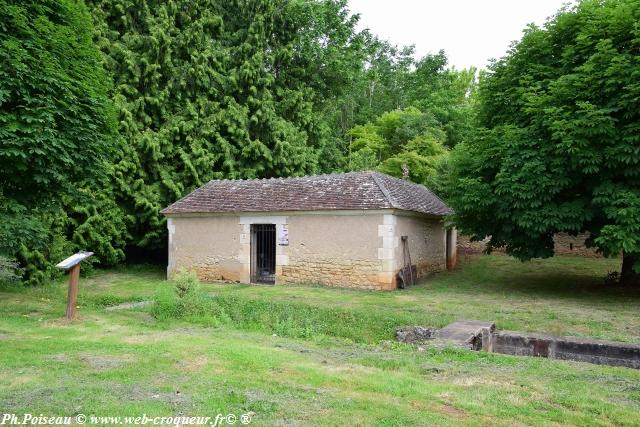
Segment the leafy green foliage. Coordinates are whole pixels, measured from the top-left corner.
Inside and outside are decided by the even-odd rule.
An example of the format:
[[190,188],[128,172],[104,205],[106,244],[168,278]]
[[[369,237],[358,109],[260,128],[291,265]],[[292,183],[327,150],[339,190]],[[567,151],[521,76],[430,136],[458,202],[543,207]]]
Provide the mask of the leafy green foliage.
[[128,228],[133,245],[145,248],[163,248],[166,244],[164,222],[159,210],[211,179],[286,176],[308,174],[335,167],[338,155],[329,128],[320,111],[323,104],[349,82],[342,77],[344,68],[360,68],[360,63],[348,54],[351,44],[356,52],[359,41],[354,29],[355,20],[346,13],[344,1],[257,1],[173,0],[159,3],[151,0],[134,3],[127,0],[91,0],[91,5],[97,28],[98,42],[115,81],[114,101],[119,113],[119,128],[125,144],[114,169],[115,195],[133,222]]
[[447,70],[444,52],[415,61],[413,47],[399,48],[356,29],[358,17],[350,14],[345,0],[167,0],[87,0],[88,9],[82,0],[0,1],[0,54],[7,59],[0,66],[0,253],[20,260],[26,283],[46,282],[59,273],[51,265],[80,248],[97,253],[90,261],[105,266],[122,262],[127,254],[165,253],[166,231],[161,209],[211,179],[288,176],[352,169],[377,169],[399,176],[403,164],[409,165],[411,179],[424,183],[434,179],[446,163],[444,145],[452,146],[464,138],[475,72]]
[[446,133],[445,145],[451,148],[472,136],[475,129],[473,122],[476,84],[476,68],[458,70],[445,68],[447,62],[445,54],[442,50],[438,55],[429,55],[418,61],[407,89],[409,102],[422,111],[427,111],[434,115]]
[[109,111],[109,103],[106,95],[109,85],[109,79],[102,68],[99,51],[93,46],[91,20],[85,7],[75,0],[28,0],[19,2],[9,1],[0,2],[0,56],[4,59],[0,64],[0,176],[2,194],[29,206],[38,203],[41,199],[57,195],[63,191],[69,192],[75,184],[99,173],[111,150],[113,125]]
[[352,127],[374,121],[387,112],[413,107],[433,115],[446,133],[445,145],[451,148],[468,136],[473,130],[472,121],[476,69],[461,70],[447,69],[447,57],[443,51],[417,60],[412,47],[399,48],[374,38],[366,44],[367,60],[364,68],[354,78],[349,90],[336,101],[339,107],[336,111],[334,128],[341,130],[340,136],[348,141]]
[[15,260],[2,256],[0,256],[0,283],[12,282],[17,280],[21,277],[19,265]]
[[199,286],[199,281],[196,274],[194,272],[186,271],[181,271],[176,274],[173,280],[175,283],[175,290],[176,294],[179,298],[183,298],[194,293],[198,292]]
[[112,238],[120,232],[112,229],[90,239],[80,239],[95,222],[108,220],[113,228],[118,226],[119,210],[111,206],[107,212],[98,212],[92,200],[88,204],[91,215],[68,215],[68,211],[81,212],[88,202],[80,195],[93,191],[99,192],[105,183],[107,163],[111,160],[115,143],[115,120],[107,94],[111,81],[102,66],[100,52],[93,44],[91,18],[83,3],[75,0],[46,1],[0,1],[0,55],[3,59],[0,70],[0,253],[17,258],[23,268],[21,272],[27,284],[43,283],[59,274],[51,265],[77,249],[100,239],[102,246],[93,248],[104,263],[115,263],[124,257],[113,247],[119,243]]
[[634,262],[636,271],[640,271],[640,69],[640,5],[637,1],[611,0],[607,1],[584,1],[577,6],[562,10],[542,28],[529,27],[521,41],[502,59],[494,64],[481,81],[479,96],[479,121],[485,128],[475,140],[457,147],[450,185],[452,203],[456,211],[456,222],[463,232],[473,233],[477,237],[491,236],[490,247],[505,246],[508,253],[522,259],[551,256],[553,252],[553,235],[557,232],[592,232],[591,244],[608,256],[624,251],[626,263]]
[[354,170],[375,169],[394,176],[402,176],[403,164],[409,168],[409,177],[413,182],[427,183],[435,177],[438,166],[447,155],[448,151],[442,146],[447,134],[441,129],[440,124],[432,114],[420,112],[417,108],[410,108],[403,110],[392,111],[382,115],[376,122],[354,127],[351,132],[353,139],[351,145],[350,168]]
[[355,124],[343,137],[348,143],[346,168],[350,170],[376,169],[391,175],[401,176],[405,164],[409,171],[409,177],[412,181],[425,184],[446,198],[447,188],[444,183],[448,172],[448,157],[446,148],[452,147],[474,134],[475,69],[458,71],[446,68],[447,60],[444,51],[415,60],[412,48],[399,49],[375,38],[371,43],[367,65],[348,93],[349,99],[342,102],[340,125]]
[[125,258],[124,250],[130,238],[127,227],[134,222],[130,215],[125,215],[121,208],[117,204],[111,187],[105,182],[102,187],[94,188],[80,188],[73,199],[64,198],[63,200],[69,221],[68,233],[71,241],[77,249],[91,250],[96,255],[89,260],[104,266],[111,266],[122,262]]

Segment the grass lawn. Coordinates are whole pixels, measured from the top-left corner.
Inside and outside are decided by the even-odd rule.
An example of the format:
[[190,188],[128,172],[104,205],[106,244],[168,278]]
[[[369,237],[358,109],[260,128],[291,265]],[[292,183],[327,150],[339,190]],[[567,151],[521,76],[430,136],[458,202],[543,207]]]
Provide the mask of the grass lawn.
[[106,312],[105,305],[147,299],[174,291],[160,269],[134,268],[101,272],[81,280],[80,320],[70,324],[63,320],[66,286],[64,281],[39,289],[0,288],[0,378],[0,412],[58,415],[92,414],[104,416],[169,415],[208,416],[253,413],[253,425],[558,425],[640,425],[640,370],[426,347],[424,351],[392,341],[394,327],[406,324],[442,326],[456,319],[495,320],[499,328],[640,342],[639,292],[602,286],[604,274],[617,268],[616,260],[563,257],[523,264],[506,257],[494,256],[470,259],[455,272],[439,274],[408,290],[392,292],[364,292],[303,286],[272,287],[237,285],[202,285],[218,309],[214,315],[202,314],[162,319],[152,316],[153,307]]

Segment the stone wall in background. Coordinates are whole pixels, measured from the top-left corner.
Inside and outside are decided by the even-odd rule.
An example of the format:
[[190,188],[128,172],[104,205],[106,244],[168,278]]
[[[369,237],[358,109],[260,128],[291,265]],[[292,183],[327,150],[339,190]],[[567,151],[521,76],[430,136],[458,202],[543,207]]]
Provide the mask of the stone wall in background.
[[[554,238],[554,246],[556,254],[565,255],[573,255],[589,257],[597,257],[601,256],[592,248],[588,248],[585,243],[586,239],[589,237],[589,233],[581,233],[576,236],[572,236],[566,233],[557,233]],[[458,256],[463,257],[467,255],[480,254],[484,251],[487,240],[472,242],[469,235],[458,235]],[[492,252],[499,254],[504,253],[502,249],[496,249]]]
[[463,257],[467,255],[480,254],[484,251],[487,239],[483,241],[474,241],[472,242],[469,235],[458,234],[457,244],[458,252],[458,257]]
[[570,254],[582,256],[595,257],[601,256],[592,248],[587,248],[585,242],[590,234],[586,233],[579,234],[576,236],[572,236],[565,233],[559,233],[554,236],[554,246],[556,254]]

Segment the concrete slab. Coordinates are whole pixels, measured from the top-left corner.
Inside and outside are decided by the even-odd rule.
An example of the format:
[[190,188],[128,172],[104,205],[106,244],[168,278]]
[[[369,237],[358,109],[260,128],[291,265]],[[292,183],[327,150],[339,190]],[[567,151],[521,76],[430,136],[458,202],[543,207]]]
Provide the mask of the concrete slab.
[[436,344],[456,346],[474,350],[479,350],[482,345],[482,336],[483,330],[490,332],[495,331],[495,322],[491,321],[465,320],[452,323],[434,333],[434,337],[436,340]]

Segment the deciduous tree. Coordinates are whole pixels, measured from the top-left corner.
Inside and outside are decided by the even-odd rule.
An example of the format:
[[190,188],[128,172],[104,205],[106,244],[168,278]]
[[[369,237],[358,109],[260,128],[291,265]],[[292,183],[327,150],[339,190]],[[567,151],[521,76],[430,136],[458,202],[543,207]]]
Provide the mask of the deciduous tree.
[[541,28],[531,26],[505,57],[492,65],[479,86],[480,122],[484,128],[475,140],[458,146],[454,155],[454,171],[450,182],[451,202],[456,211],[456,221],[461,230],[480,238],[491,236],[488,248],[504,246],[508,253],[524,260],[553,255],[553,235],[558,232],[576,233],[586,231],[592,233],[588,243],[609,256],[623,253],[622,278],[623,283],[640,285],[640,29],[640,3],[633,0],[585,0],[576,6],[563,9]]
[[[104,185],[107,168],[116,147],[115,122],[108,94],[110,79],[103,68],[101,53],[92,43],[93,29],[89,12],[81,0],[1,0],[0,8],[0,253],[10,257],[18,256],[22,265],[24,278],[35,284],[51,277],[53,270],[49,261],[65,256],[82,242],[77,241],[67,215],[67,209],[82,209],[81,192],[94,191]],[[103,245],[96,250],[99,256],[109,253],[120,261],[112,234],[101,234],[100,239]],[[83,218],[77,218],[81,227],[92,228]],[[94,238],[83,243],[96,243]]]

